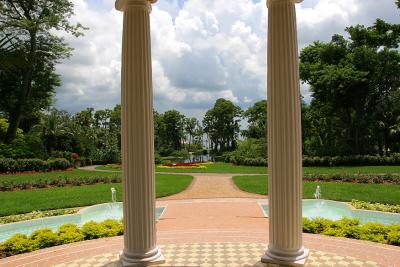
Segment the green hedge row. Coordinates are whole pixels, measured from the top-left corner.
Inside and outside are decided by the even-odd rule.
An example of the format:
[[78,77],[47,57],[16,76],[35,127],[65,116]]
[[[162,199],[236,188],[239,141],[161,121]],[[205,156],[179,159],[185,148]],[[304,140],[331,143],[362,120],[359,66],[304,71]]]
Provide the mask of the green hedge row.
[[303,174],[303,181],[320,182],[343,182],[358,183],[381,184],[393,184],[400,185],[400,174],[344,174],[339,173],[335,174]]
[[320,234],[331,236],[342,237],[364,240],[386,244],[400,246],[400,224],[396,224],[388,226],[378,223],[372,223],[360,224],[360,220],[354,219],[342,218],[341,220],[335,221],[319,218],[312,220],[303,217],[303,232],[307,233]]
[[124,230],[122,221],[110,220],[106,220],[105,222],[99,223],[92,221],[86,223],[80,228],[73,224],[67,224],[60,226],[57,232],[53,232],[50,228],[45,228],[35,231],[29,236],[22,234],[17,234],[0,244],[0,257],[6,257],[18,254],[32,251],[44,248],[81,241],[113,236],[122,235]]
[[13,191],[18,189],[21,190],[32,189],[36,188],[57,187],[62,187],[70,185],[75,186],[86,185],[90,185],[104,183],[104,184],[109,183],[120,183],[122,180],[121,176],[114,175],[116,176],[104,176],[82,177],[62,177],[54,179],[48,178],[50,179],[42,179],[27,181],[18,181],[8,180],[0,181],[0,191]]
[[[327,157],[303,157],[303,166],[314,166],[316,167],[323,166],[327,167],[332,166],[379,166],[396,165],[400,165],[400,154],[397,153],[392,155],[391,157],[387,157],[364,155],[345,156]],[[225,159],[226,162],[230,162],[236,165],[255,166],[267,166],[268,162],[267,158],[255,157],[257,158],[248,158],[237,156],[231,153],[227,153]]]
[[17,159],[17,160],[9,158],[0,159],[0,173],[11,173],[29,171],[44,171],[61,170],[65,170],[71,167],[71,163],[67,159],[61,158],[50,159],[46,161],[39,159]]

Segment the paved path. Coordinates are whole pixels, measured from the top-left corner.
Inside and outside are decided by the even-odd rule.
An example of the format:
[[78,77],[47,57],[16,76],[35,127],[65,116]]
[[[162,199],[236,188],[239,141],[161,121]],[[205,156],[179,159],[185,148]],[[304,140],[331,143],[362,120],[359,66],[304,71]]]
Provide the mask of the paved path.
[[232,179],[232,175],[226,174],[195,174],[193,173],[191,174],[194,178],[191,184],[187,189],[180,193],[160,199],[161,200],[189,199],[199,199],[222,198],[266,198],[266,196],[255,194],[245,192],[240,190],[234,183]]
[[[189,187],[184,191],[174,195],[162,198],[160,200],[192,199],[199,199],[222,198],[266,198],[265,196],[256,194],[248,193],[241,190],[235,185],[232,179],[233,176],[242,175],[244,174],[234,174],[212,173],[176,173],[162,172],[159,174],[167,174],[188,175],[193,176],[193,180]],[[97,165],[90,166],[86,166],[79,169],[95,171],[105,171],[96,169]],[[118,171],[106,170],[106,172],[116,172]],[[260,175],[258,174],[248,174],[251,175]]]

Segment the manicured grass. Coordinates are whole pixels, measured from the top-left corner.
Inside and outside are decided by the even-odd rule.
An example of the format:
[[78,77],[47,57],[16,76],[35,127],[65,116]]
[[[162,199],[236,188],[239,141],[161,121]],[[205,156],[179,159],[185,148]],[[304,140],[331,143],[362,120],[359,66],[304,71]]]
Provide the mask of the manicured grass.
[[[212,164],[207,165],[207,169],[199,169],[167,168],[161,168],[158,166],[156,166],[156,172],[162,172],[185,173],[229,173],[252,174],[267,174],[269,168],[265,167],[241,166],[234,165],[230,163],[217,162]],[[400,173],[400,166],[355,166],[353,167],[304,167],[303,170],[304,173],[317,173],[321,174],[344,173]],[[95,169],[104,170],[110,170],[117,171],[118,169],[109,168],[105,166],[99,166]]]
[[[0,216],[10,215],[30,212],[34,210],[45,210],[85,206],[108,202],[110,202],[111,196],[110,188],[115,187],[117,191],[117,200],[121,202],[122,196],[122,192],[121,183],[116,184],[104,184],[85,186],[80,186],[44,189],[18,191],[16,192],[0,192]],[[156,174],[156,196],[161,197],[175,194],[186,189],[194,177],[185,175],[176,175]]]
[[121,174],[117,173],[119,172],[114,173],[108,172],[90,171],[86,170],[74,169],[72,171],[54,172],[47,172],[27,174],[0,175],[0,181],[10,181],[21,182],[43,180],[56,180],[62,178],[88,177],[101,176],[113,177]]
[[[313,198],[317,184],[321,186],[322,193],[322,197],[326,199],[350,202],[353,198],[354,199],[370,202],[375,202],[387,204],[400,204],[400,185],[378,184],[361,184],[347,183],[325,182],[303,182],[303,198]],[[268,190],[267,180],[267,176],[237,176],[232,178],[235,183],[241,190],[253,193],[266,195]]]

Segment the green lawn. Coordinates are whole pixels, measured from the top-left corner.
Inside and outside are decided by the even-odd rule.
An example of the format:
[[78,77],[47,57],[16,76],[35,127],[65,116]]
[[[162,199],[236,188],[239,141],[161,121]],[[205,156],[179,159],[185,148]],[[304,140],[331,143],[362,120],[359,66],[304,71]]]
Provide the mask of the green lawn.
[[76,169],[71,170],[73,171],[55,172],[47,172],[27,174],[2,175],[0,175],[0,181],[11,181],[22,182],[38,180],[56,180],[62,178],[72,178],[83,177],[104,176],[108,176],[113,177],[121,174],[117,173],[103,172],[95,171],[91,171]]
[[[229,173],[252,174],[267,174],[268,168],[266,167],[239,166],[228,163],[217,162],[212,164],[207,165],[207,169],[192,169],[170,168],[164,168],[156,167],[156,172],[163,172],[186,173]],[[321,174],[342,173],[400,173],[400,166],[357,166],[353,167],[304,167],[304,173],[317,173]],[[103,170],[112,170],[116,171],[116,169],[108,168],[104,166],[99,166],[98,169]]]
[[[117,191],[117,200],[120,201],[122,196],[121,184],[98,184],[100,185],[81,186],[52,188],[46,189],[28,190],[13,192],[0,192],[0,201],[1,205],[0,212],[0,216],[3,216],[30,212],[34,210],[45,210],[85,206],[108,202],[111,200],[111,193],[110,188],[115,187]],[[156,196],[161,197],[174,194],[184,190],[191,182],[194,177],[185,175],[176,175],[156,174]]]
[[[380,184],[362,184],[346,183],[324,182],[303,182],[303,198],[313,198],[313,194],[315,191],[317,185],[321,185],[322,197],[326,199],[342,201],[350,201],[354,199],[370,202],[375,202],[389,204],[400,204],[400,185]],[[233,178],[235,183],[241,190],[253,193],[266,195],[268,190],[267,181],[267,176],[237,176]]]

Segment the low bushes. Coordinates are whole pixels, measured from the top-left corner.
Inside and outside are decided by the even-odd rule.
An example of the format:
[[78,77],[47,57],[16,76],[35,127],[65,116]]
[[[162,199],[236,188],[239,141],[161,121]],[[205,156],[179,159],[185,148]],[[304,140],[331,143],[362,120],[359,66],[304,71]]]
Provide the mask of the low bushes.
[[303,174],[303,180],[313,182],[344,182],[355,183],[376,184],[393,184],[400,185],[400,174],[354,174],[338,173],[336,174]]
[[12,173],[28,171],[44,171],[61,170],[65,170],[71,167],[71,163],[67,159],[61,158],[50,159],[46,161],[39,159],[19,159],[15,160],[10,158],[0,159],[0,173]]
[[106,221],[99,223],[91,221],[85,224],[80,228],[73,224],[67,224],[60,226],[57,232],[53,232],[53,230],[49,228],[45,228],[35,231],[29,236],[22,234],[17,234],[0,244],[0,256],[2,255],[6,257],[22,253],[29,252],[39,249],[49,247],[85,240],[98,239],[96,238],[116,236],[123,234],[123,226],[122,221],[112,220],[106,220]]
[[0,191],[10,191],[32,189],[36,188],[57,187],[62,187],[71,185],[74,186],[89,185],[98,184],[115,183],[119,183],[122,181],[121,176],[100,176],[84,177],[86,176],[80,177],[63,177],[44,179],[46,178],[34,180],[20,181],[7,180],[1,181],[0,179]]
[[358,200],[352,200],[351,203],[352,206],[358,209],[372,210],[376,211],[391,212],[396,213],[400,213],[400,205],[392,205],[388,204],[374,203],[366,202]]
[[[385,166],[394,165],[392,166],[400,165],[400,154],[393,154],[391,157],[387,157],[364,155],[343,156],[327,157],[309,157],[307,156],[303,157],[303,166],[310,167],[321,167],[344,166]],[[233,152],[225,153],[225,162],[230,162],[236,165],[253,166],[268,166],[268,161],[266,157],[247,157],[244,155]]]
[[35,219],[47,217],[63,215],[70,214],[74,214],[78,212],[78,208],[69,208],[67,209],[61,209],[45,211],[34,211],[29,213],[0,217],[0,224],[4,224],[17,222],[22,221]]
[[400,246],[400,224],[396,224],[388,226],[378,223],[372,223],[360,224],[359,220],[355,219],[342,218],[341,220],[335,221],[321,218],[317,218],[312,220],[303,217],[303,232],[307,233],[320,234],[332,236],[364,240],[386,244]]

